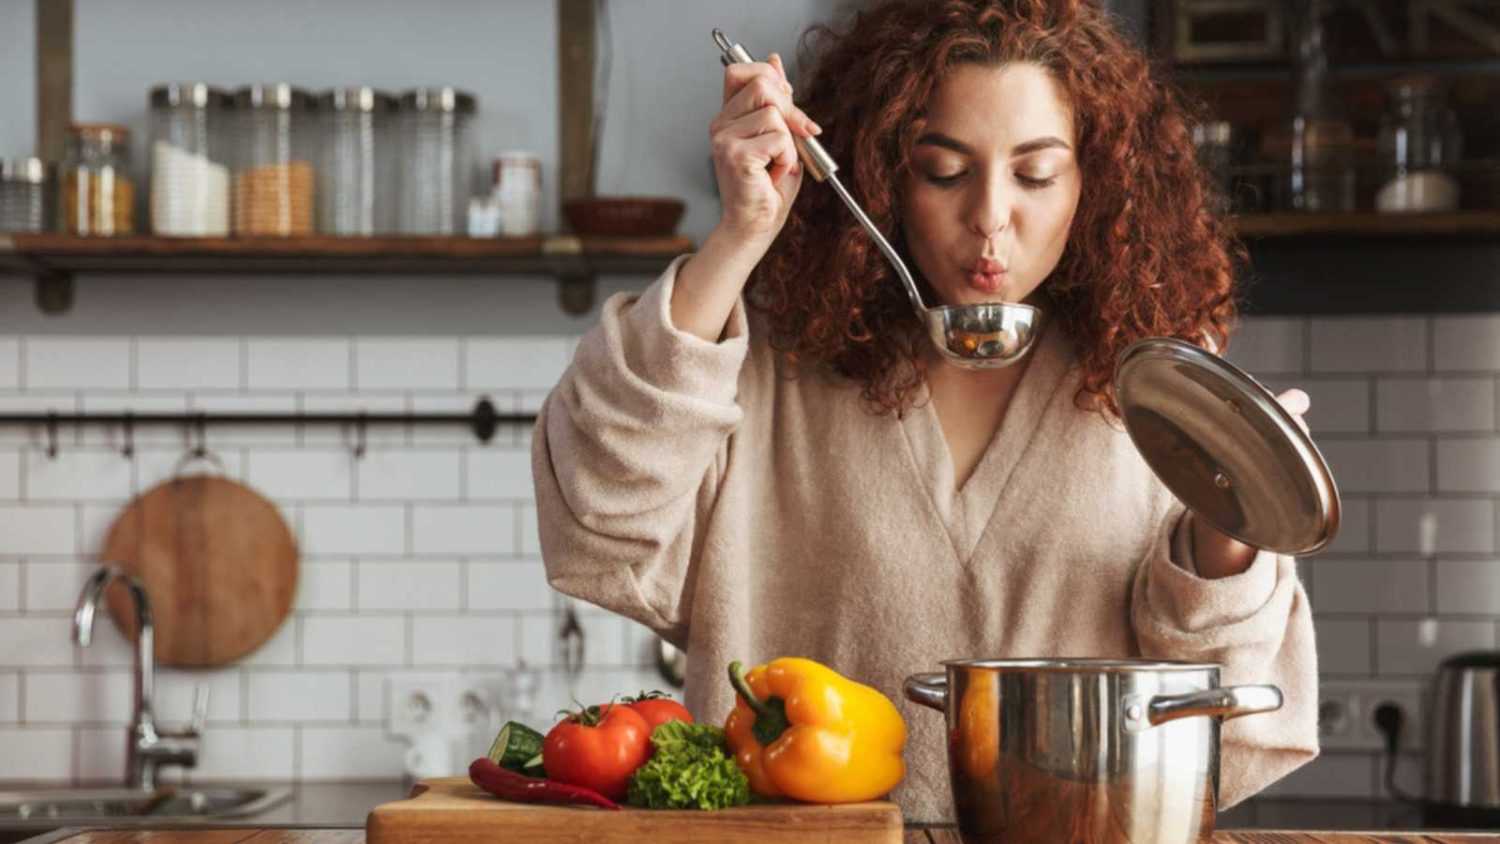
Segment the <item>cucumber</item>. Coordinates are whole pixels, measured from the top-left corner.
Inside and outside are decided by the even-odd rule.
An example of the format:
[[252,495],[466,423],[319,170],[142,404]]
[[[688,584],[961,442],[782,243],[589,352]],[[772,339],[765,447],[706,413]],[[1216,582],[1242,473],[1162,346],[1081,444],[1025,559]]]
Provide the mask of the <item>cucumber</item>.
[[488,757],[498,765],[503,768],[522,773],[524,768],[534,757],[539,761],[544,738],[542,734],[518,722],[510,721],[502,726],[488,753]]
[[547,774],[543,765],[543,759],[540,753],[522,765],[521,773],[538,778],[546,778]]

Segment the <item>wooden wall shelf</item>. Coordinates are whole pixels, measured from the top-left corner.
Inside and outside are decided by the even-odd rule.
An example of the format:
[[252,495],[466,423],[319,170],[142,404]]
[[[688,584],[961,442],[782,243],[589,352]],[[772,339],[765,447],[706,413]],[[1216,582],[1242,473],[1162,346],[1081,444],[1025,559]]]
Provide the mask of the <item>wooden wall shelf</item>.
[[569,313],[580,314],[592,308],[594,278],[601,274],[656,274],[673,258],[695,248],[686,237],[624,238],[557,236],[518,238],[414,237],[364,238],[313,237],[297,238],[173,238],[146,236],[94,238],[49,234],[0,235],[0,273],[31,275],[38,280],[38,304],[50,314],[65,310],[71,303],[71,277],[79,272],[125,274],[238,273],[324,273],[546,275],[559,280],[561,306]]
[[1468,212],[1391,214],[1372,212],[1330,213],[1277,213],[1240,215],[1234,219],[1235,230],[1243,239],[1405,237],[1421,238],[1446,237],[1492,238],[1500,244],[1500,211],[1466,211]]

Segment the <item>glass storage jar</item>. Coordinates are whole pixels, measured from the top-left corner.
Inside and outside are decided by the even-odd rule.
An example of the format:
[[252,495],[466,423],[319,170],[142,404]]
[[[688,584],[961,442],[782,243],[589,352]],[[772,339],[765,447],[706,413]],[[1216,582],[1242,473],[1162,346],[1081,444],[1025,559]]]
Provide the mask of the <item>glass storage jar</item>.
[[311,123],[311,100],[307,92],[286,84],[260,84],[243,87],[235,93],[233,104],[234,146],[232,201],[233,231],[238,236],[311,236],[315,230],[315,146]]
[[1376,209],[1384,213],[1454,211],[1459,205],[1459,184],[1454,171],[1462,153],[1462,139],[1457,117],[1447,104],[1444,90],[1434,77],[1414,76],[1395,79],[1388,86],[1388,106],[1382,117],[1377,143],[1380,165],[1380,185],[1376,200]]
[[328,90],[318,97],[316,107],[321,149],[319,167],[318,197],[319,231],[324,234],[342,236],[370,236],[390,233],[395,230],[396,203],[395,199],[393,117],[395,97],[365,86]]
[[400,231],[412,235],[459,235],[465,233],[467,204],[475,174],[470,136],[470,124],[477,107],[475,96],[447,87],[410,90],[401,96],[398,109],[402,150],[406,156],[400,167],[401,178]]
[[60,177],[59,201],[61,230],[69,234],[89,236],[127,235],[134,233],[134,206],[135,192],[129,169],[128,129],[120,124],[72,124],[65,142],[65,156]]
[[149,93],[151,144],[149,159],[150,173],[149,212],[153,233],[166,236],[224,237],[229,233],[230,181],[227,117],[230,98],[226,92],[202,83],[170,83],[154,87]]
[[56,189],[53,183],[54,168],[39,158],[27,157],[12,159],[0,159],[0,233],[36,233],[50,230],[53,222],[52,197]]

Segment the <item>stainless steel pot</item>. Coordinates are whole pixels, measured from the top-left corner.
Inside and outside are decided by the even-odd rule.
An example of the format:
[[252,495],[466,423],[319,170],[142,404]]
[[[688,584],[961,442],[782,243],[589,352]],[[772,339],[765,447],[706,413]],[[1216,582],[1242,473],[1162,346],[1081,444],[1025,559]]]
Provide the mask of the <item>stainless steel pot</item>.
[[966,842],[1198,842],[1212,833],[1218,800],[1219,727],[1222,719],[1278,710],[1283,696],[1275,685],[1219,687],[1219,667],[1213,664],[1139,660],[1051,659],[1043,660],[956,660],[943,662],[947,672],[908,676],[904,690],[908,699],[946,714],[950,776],[960,832]]

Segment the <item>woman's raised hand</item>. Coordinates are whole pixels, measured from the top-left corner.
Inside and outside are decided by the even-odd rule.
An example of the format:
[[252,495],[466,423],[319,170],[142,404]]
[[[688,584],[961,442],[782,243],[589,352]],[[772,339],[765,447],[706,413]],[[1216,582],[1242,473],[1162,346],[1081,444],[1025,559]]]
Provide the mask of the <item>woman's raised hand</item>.
[[817,124],[793,103],[792,90],[779,55],[773,53],[767,62],[731,64],[724,69],[723,107],[710,126],[714,167],[723,209],[719,227],[726,233],[763,252],[783,226],[802,181],[802,169],[793,135],[808,137],[821,133]]

